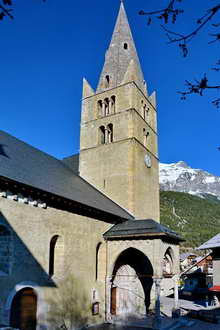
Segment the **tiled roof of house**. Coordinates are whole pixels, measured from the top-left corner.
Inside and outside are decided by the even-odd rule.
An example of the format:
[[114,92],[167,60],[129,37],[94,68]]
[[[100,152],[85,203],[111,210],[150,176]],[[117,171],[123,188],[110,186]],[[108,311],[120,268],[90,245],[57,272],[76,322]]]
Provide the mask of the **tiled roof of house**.
[[206,242],[202,244],[202,245],[197,248],[200,249],[205,249],[220,248],[220,234],[218,234],[216,235]]

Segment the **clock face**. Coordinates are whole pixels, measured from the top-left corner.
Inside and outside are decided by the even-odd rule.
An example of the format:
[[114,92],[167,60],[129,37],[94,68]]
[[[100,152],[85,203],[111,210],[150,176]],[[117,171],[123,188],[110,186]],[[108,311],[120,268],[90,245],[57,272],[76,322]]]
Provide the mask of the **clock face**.
[[144,158],[145,165],[149,168],[151,167],[151,158],[150,154],[146,154]]

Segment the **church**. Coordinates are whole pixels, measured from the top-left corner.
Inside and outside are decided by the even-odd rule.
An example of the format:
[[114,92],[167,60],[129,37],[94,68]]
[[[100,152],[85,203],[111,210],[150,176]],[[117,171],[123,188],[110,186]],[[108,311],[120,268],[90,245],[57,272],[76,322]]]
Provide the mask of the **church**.
[[110,322],[130,316],[143,317],[153,307],[155,300],[155,279],[161,279],[161,294],[167,294],[173,285],[173,276],[179,272],[179,244],[181,239],[178,234],[160,224],[159,199],[159,187],[156,95],[148,92],[123,3],[121,3],[113,34],[105,56],[105,62],[95,91],[84,78],[83,85],[80,136],[80,153],[60,160],[53,157],[27,144],[0,130],[0,324],[22,330],[59,329],[80,329],[83,325]]

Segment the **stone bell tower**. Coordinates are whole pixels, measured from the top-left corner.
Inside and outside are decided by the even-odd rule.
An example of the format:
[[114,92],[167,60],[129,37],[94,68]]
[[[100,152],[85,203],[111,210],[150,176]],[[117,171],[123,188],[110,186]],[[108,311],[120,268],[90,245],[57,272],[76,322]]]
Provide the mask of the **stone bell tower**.
[[81,123],[80,152],[80,176],[86,180],[113,200],[134,215],[135,219],[144,219],[149,218],[159,221],[159,188],[157,142],[157,119],[155,93],[149,96],[127,18],[123,3],[121,3],[118,16],[110,44],[105,56],[105,63],[95,92],[85,79],[83,83],[83,93]]

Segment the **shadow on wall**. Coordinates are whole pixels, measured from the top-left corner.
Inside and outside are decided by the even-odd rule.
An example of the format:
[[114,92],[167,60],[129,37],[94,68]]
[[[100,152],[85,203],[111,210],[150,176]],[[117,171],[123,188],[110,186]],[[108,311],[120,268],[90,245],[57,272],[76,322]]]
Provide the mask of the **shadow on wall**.
[[[41,304],[42,297],[38,297],[39,289],[40,287],[49,288],[55,288],[56,285],[47,272],[40,264],[36,257],[31,253],[29,248],[18,235],[11,225],[9,223],[4,215],[0,211],[0,287],[2,307],[2,314],[0,314],[0,324],[9,324],[15,328],[26,330],[31,329],[36,329],[36,327],[28,327],[27,324],[31,323],[36,325],[38,309]],[[29,236],[31,242],[32,233],[29,228],[26,232],[27,237]],[[46,245],[44,249],[49,248]]]
[[[0,213],[0,277],[1,275],[0,287],[4,287],[4,291],[7,286],[7,282],[10,282],[10,288],[14,287],[17,284],[25,281],[29,281],[37,283],[40,287],[56,287],[55,283],[51,279],[48,273],[44,270],[40,264],[33,255],[28,247],[18,235],[1,212]],[[47,246],[45,246],[45,250],[49,248],[49,241]],[[27,235],[31,235],[31,233],[27,231]],[[40,247],[40,241],[39,244]]]
[[51,329],[55,330],[62,329],[67,330],[74,329],[87,324],[89,320],[87,315],[91,315],[91,300],[86,293],[83,282],[79,279],[73,276],[74,275],[70,275],[59,283],[59,290],[55,290],[52,298],[47,301],[49,308],[48,317],[48,321],[51,326]]
[[[40,264],[28,247],[18,235],[1,212],[0,213],[0,297],[3,302],[3,306],[6,306],[7,316],[0,317],[0,323],[6,324],[10,323],[11,326],[23,330],[35,330],[37,324],[39,330],[48,329],[48,322],[50,325],[49,329],[55,330],[58,329],[72,329],[79,326],[86,325],[88,320],[88,315],[91,315],[91,297],[86,295],[85,284],[80,280],[71,275],[67,276],[65,279],[59,280],[56,276],[53,281],[49,273],[51,266],[49,259],[48,262],[48,273]],[[49,255],[50,241],[48,241],[43,248],[44,251],[48,249],[48,259]],[[32,233],[27,232],[27,236],[31,237]],[[44,288],[43,295],[41,290],[39,291],[40,288]],[[34,286],[29,285],[33,282]]]

